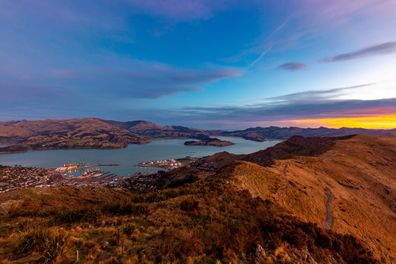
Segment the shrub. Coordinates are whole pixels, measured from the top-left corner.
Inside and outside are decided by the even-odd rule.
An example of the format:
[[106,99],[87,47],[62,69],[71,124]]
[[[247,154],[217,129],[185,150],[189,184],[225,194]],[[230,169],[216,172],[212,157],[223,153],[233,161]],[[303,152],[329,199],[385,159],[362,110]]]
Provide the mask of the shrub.
[[170,182],[167,187],[170,188],[174,188],[179,187],[183,185],[192,183],[198,180],[199,178],[195,175],[189,175],[185,177],[180,179],[176,179]]
[[67,241],[68,237],[67,233],[46,229],[37,229],[35,230],[31,230],[25,233],[19,241],[15,246],[13,251],[14,257],[18,257],[21,255],[25,256],[33,253],[34,252],[41,253],[39,263],[49,263],[54,261],[56,257],[62,254]]
[[124,228],[122,229],[123,233],[127,235],[128,236],[130,236],[136,228],[135,225],[131,224],[128,224],[122,227]]
[[197,201],[193,199],[189,199],[182,201],[180,204],[180,209],[187,212],[192,211],[198,209],[199,205],[198,201]]
[[143,215],[148,213],[148,207],[144,205],[136,205],[128,203],[115,203],[113,204],[108,204],[104,206],[102,210],[104,213],[108,213],[114,215]]
[[74,210],[70,210],[63,212],[61,212],[55,215],[54,220],[55,223],[64,223],[68,224],[82,222],[86,222],[95,223],[100,216],[100,212],[98,210],[92,209],[78,209]]

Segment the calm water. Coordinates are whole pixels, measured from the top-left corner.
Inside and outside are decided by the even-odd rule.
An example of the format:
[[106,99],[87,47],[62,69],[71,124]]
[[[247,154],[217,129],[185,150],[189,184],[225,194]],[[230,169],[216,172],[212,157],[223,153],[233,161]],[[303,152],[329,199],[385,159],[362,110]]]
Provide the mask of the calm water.
[[188,156],[195,157],[201,157],[224,151],[236,154],[245,154],[264,149],[279,143],[278,141],[255,142],[237,138],[221,137],[221,139],[232,141],[235,145],[224,147],[202,146],[184,146],[185,139],[177,139],[157,140],[145,145],[130,145],[126,148],[122,149],[100,150],[93,149],[91,150],[57,150],[35,151],[11,154],[0,154],[0,165],[14,165],[31,166],[53,168],[62,166],[66,163],[101,164],[120,164],[120,166],[104,167],[102,169],[118,175],[130,175],[137,172],[151,172],[159,170],[154,168],[142,168],[135,166],[141,162],[163,159],[180,158]]

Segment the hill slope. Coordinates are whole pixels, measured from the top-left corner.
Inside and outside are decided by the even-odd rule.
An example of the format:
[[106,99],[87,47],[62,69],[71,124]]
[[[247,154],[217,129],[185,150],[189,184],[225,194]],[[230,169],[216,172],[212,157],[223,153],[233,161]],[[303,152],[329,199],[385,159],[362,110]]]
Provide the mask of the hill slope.
[[5,147],[0,147],[0,152],[11,152],[33,150],[58,149],[79,148],[121,148],[125,147],[129,144],[142,144],[149,143],[152,138],[193,138],[205,132],[200,130],[191,129],[183,127],[165,126],[160,126],[150,122],[144,121],[121,122],[105,120],[94,118],[82,118],[80,119],[48,120],[0,122],[0,143],[10,145]]
[[[230,175],[232,184],[242,190],[248,190],[253,196],[272,201],[304,221],[316,223],[323,228],[330,229],[339,233],[350,234],[364,241],[367,246],[380,258],[390,256],[396,257],[396,243],[396,139],[367,136],[355,136],[350,138],[334,140],[326,139],[300,139],[300,146],[305,144],[304,148],[298,149],[295,144],[291,144],[295,139],[265,151],[248,155],[243,159],[251,161],[238,162],[232,168],[228,168],[226,173]],[[272,155],[281,158],[270,163],[268,158]],[[288,157],[282,157],[282,153],[289,153]],[[323,143],[312,144],[319,140]],[[293,150],[297,152],[293,156]]]
[[[95,263],[99,261],[106,263],[126,261],[133,263],[213,263],[217,260],[229,263],[394,263],[396,255],[396,240],[395,183],[396,139],[364,136],[354,136],[343,138],[306,138],[296,137],[266,150],[247,155],[234,155],[223,153],[201,159],[189,167],[180,168],[169,172],[146,176],[150,181],[144,182],[162,190],[147,193],[101,188],[75,188],[27,189],[0,195],[0,258],[26,263],[61,262],[69,263],[76,261]],[[129,188],[136,186],[131,180]]]

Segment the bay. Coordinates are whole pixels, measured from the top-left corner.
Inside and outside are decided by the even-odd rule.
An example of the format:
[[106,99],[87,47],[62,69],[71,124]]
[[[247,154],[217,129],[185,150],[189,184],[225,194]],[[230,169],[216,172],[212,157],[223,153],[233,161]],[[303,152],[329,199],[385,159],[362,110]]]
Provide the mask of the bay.
[[22,153],[4,154],[0,154],[0,165],[19,165],[33,167],[56,168],[68,163],[97,164],[119,164],[119,166],[111,166],[101,167],[100,169],[113,173],[120,176],[127,176],[139,172],[145,173],[158,171],[158,168],[142,168],[137,166],[138,163],[156,160],[176,158],[182,158],[187,156],[194,157],[201,157],[211,155],[218,152],[225,151],[236,154],[245,154],[268,148],[280,142],[276,140],[261,142],[256,142],[234,137],[219,137],[220,139],[230,141],[236,144],[226,147],[204,146],[184,146],[185,139],[173,139],[155,140],[148,144],[140,145],[131,144],[122,149],[79,149],[57,150],[32,151]]

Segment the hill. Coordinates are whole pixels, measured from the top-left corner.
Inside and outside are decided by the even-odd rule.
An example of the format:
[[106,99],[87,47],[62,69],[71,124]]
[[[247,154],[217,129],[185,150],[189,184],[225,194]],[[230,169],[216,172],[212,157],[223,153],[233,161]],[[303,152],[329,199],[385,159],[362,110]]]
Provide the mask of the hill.
[[242,137],[246,139],[257,141],[263,141],[267,139],[278,139],[282,140],[287,139],[293,136],[316,137],[339,137],[358,134],[367,135],[377,135],[391,137],[396,137],[396,129],[385,130],[377,129],[347,128],[338,128],[340,129],[322,127],[316,128],[285,127],[280,127],[272,126],[270,127],[264,127],[249,128],[244,130],[228,131],[218,131],[218,134],[225,136],[233,136]]
[[[267,199],[281,206],[303,221],[312,222],[324,228],[343,234],[350,234],[359,239],[376,254],[378,258],[396,257],[396,237],[396,177],[394,173],[396,166],[396,139],[367,136],[356,136],[337,140],[325,140],[319,144],[314,142],[319,139],[299,139],[297,143],[293,139],[270,150],[248,155],[244,158],[247,162],[240,162],[232,168],[232,183],[241,190],[248,190],[252,196]],[[279,156],[270,163],[266,157]]]
[[[317,128],[301,128],[291,127],[287,128],[275,127],[262,128],[260,127],[236,131],[208,130],[197,129],[180,126],[163,126],[143,120],[122,122],[95,118],[77,118],[79,119],[45,120],[29,121],[25,120],[19,121],[0,122],[0,153],[34,150],[81,148],[121,148],[125,147],[129,144],[142,144],[149,143],[151,140],[161,138],[190,138],[195,139],[210,138],[210,136],[226,136],[241,137],[249,140],[258,141],[264,141],[270,139],[279,139],[283,140],[296,135],[307,137],[337,137],[355,134],[378,135],[396,137],[396,130],[376,130],[341,128],[341,129]],[[211,141],[202,141],[193,144],[224,146],[231,144],[228,142],[215,141],[214,137]]]
[[200,159],[190,167],[159,175],[158,187],[178,186],[182,182],[189,182],[193,179],[190,175],[196,175],[195,179],[205,179],[211,175],[230,179],[227,182],[240,191],[248,191],[251,195],[273,203],[305,222],[315,223],[322,228],[344,234],[349,234],[363,241],[364,245],[372,251],[378,259],[385,259],[389,263],[393,262],[388,260],[396,258],[396,248],[390,245],[396,244],[396,188],[394,170],[396,166],[396,140],[392,138],[359,135],[336,138],[307,138],[296,136],[271,148],[246,155],[234,155],[224,152]]
[[0,122],[0,144],[5,144],[8,146],[0,147],[0,152],[11,152],[33,150],[81,148],[121,148],[125,147],[129,144],[143,144],[148,143],[155,138],[193,138],[204,133],[200,130],[196,130],[183,127],[169,126],[160,126],[150,122],[144,121],[121,122],[105,120],[94,118],[83,118],[81,119],[49,120]]
[[63,262],[112,263],[117,262],[142,263],[214,263],[218,261],[225,263],[393,263],[396,259],[396,214],[395,210],[396,192],[394,171],[396,162],[396,140],[391,138],[366,136],[353,136],[340,138],[309,138],[295,137],[266,150],[246,155],[234,155],[224,152],[201,159],[187,167],[126,180],[124,189],[69,187],[27,189],[0,194],[0,258],[25,263]]

